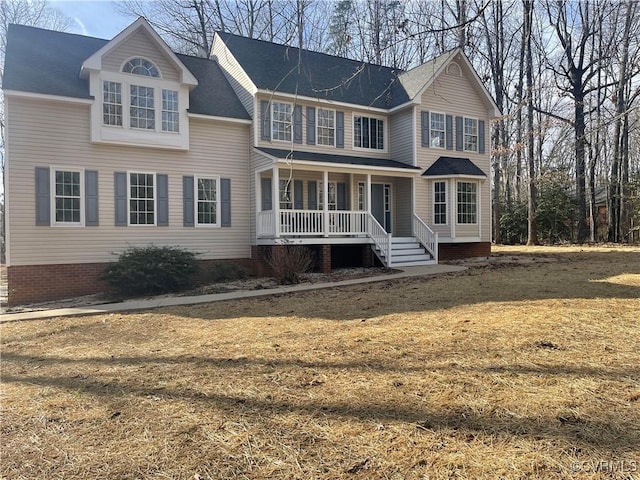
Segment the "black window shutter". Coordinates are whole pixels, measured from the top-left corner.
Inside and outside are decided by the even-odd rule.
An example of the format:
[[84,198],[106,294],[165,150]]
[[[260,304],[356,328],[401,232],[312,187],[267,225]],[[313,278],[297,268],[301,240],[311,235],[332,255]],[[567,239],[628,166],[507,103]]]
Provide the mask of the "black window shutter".
[[114,172],[114,186],[115,208],[115,226],[127,226],[127,174],[124,172]]
[[231,180],[227,178],[221,178],[220,181],[220,191],[221,213],[221,227],[231,227]]
[[302,142],[302,107],[299,105],[295,105],[293,113],[293,139],[294,143],[301,144]]
[[478,147],[480,155],[485,153],[485,123],[483,120],[479,120],[478,123]]
[[35,222],[37,226],[49,226],[51,223],[51,212],[50,179],[50,168],[36,167],[35,170],[35,191],[36,197],[35,214],[36,220]]
[[317,208],[317,182],[315,181],[309,181],[308,184],[308,209],[312,210],[316,210]]
[[337,183],[337,210],[346,210],[346,184],[341,182]]
[[261,185],[262,207],[262,211],[268,211],[273,209],[272,202],[272,178],[261,178]]
[[261,140],[270,140],[271,136],[270,129],[271,119],[269,102],[264,100],[260,101],[261,133]]
[[195,227],[194,184],[194,176],[183,176],[183,227]]
[[98,201],[98,172],[94,170],[85,170],[85,226],[99,226]]
[[164,174],[156,174],[157,182],[157,226],[169,226],[168,211],[168,175]]
[[458,116],[456,118],[456,150],[458,151],[462,151],[463,149],[463,141],[464,137],[463,126],[463,118]]
[[302,180],[294,180],[294,209],[304,209],[303,200],[303,184]]
[[421,143],[423,147],[429,147],[430,140],[429,137],[429,111],[421,111]]
[[306,110],[307,119],[306,123],[307,127],[307,144],[312,145],[316,144],[315,135],[315,131],[316,127],[315,120],[315,107],[307,107]]
[[344,148],[344,112],[338,111],[336,114],[336,148]]
[[449,150],[453,150],[453,119],[451,115],[446,115],[445,133],[446,149]]

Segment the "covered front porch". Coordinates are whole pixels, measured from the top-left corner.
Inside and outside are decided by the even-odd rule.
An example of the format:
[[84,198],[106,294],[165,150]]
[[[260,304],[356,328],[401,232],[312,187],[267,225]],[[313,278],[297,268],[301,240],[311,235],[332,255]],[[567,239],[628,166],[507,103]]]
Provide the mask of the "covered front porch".
[[[401,239],[407,244],[410,239],[422,245],[433,260],[437,261],[437,235],[413,213],[413,190],[416,177],[414,168],[360,168],[344,164],[327,166],[301,161],[278,160],[269,166],[255,172],[256,196],[256,244],[261,245],[275,245],[284,241],[300,244],[347,244],[352,243],[371,244],[376,254],[386,265],[390,266],[394,241]],[[404,245],[405,253],[413,253],[413,261],[417,260],[417,251],[409,251],[410,245]]]

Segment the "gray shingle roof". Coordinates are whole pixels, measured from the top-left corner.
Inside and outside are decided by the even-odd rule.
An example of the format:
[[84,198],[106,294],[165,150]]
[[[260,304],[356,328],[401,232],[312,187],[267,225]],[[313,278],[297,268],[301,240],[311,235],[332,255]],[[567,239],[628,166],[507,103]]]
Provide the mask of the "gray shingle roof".
[[256,149],[270,156],[283,159],[288,158],[305,161],[333,163],[374,167],[397,168],[408,170],[419,170],[419,168],[400,162],[392,160],[376,158],[349,156],[351,155],[325,154],[312,152],[294,151],[292,155],[290,150],[258,147]]
[[[80,69],[83,62],[106,44],[107,40],[19,25],[9,25],[3,84],[3,89],[35,93],[86,99],[90,98],[88,81],[79,77]],[[190,112],[200,114],[243,119],[251,119],[237,97],[217,64],[211,60],[183,55],[177,56],[198,80],[199,85],[190,92]]]
[[468,158],[448,157],[441,156],[436,161],[436,162],[426,169],[422,176],[446,176],[461,175],[486,177],[486,174],[469,159]]
[[[227,47],[254,83],[258,89],[262,89],[380,108],[391,108],[411,100],[397,78],[402,70],[390,68],[334,56],[226,33],[218,32]],[[298,71],[298,62],[300,58],[300,71]]]

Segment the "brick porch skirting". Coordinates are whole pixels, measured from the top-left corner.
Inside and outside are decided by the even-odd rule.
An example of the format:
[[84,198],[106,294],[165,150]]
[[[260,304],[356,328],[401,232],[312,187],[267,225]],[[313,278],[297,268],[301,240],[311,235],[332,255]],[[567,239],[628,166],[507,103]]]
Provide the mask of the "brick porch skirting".
[[440,243],[438,251],[439,260],[442,261],[478,257],[488,257],[491,253],[491,242],[475,242],[473,243]]

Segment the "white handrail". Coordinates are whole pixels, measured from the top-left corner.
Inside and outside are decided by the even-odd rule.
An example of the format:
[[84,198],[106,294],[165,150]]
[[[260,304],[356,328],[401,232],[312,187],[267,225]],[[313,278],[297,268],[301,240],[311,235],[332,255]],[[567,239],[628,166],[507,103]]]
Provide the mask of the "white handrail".
[[379,223],[371,213],[367,213],[368,217],[368,234],[380,252],[380,254],[384,259],[384,263],[386,267],[390,267],[391,259],[391,249],[392,237],[391,233],[387,233],[386,231]]
[[432,256],[436,263],[438,262],[438,233],[433,231],[427,224],[414,213],[413,216],[413,234]]

